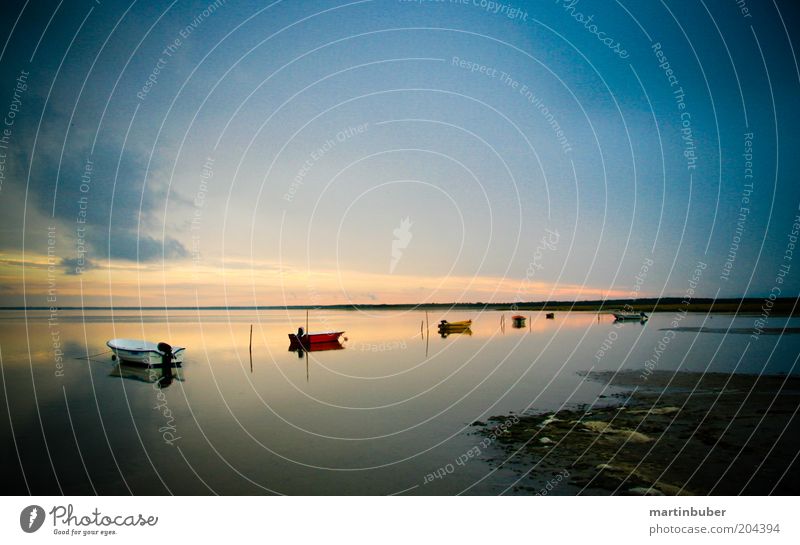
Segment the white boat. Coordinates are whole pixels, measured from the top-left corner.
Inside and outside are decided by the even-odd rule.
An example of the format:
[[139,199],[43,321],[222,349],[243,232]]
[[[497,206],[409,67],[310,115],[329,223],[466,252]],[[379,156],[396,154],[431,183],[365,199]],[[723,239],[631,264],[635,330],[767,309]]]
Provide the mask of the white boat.
[[615,312],[613,314],[617,321],[641,321],[643,322],[649,319],[647,315],[643,312],[637,314],[633,313]]
[[[164,352],[158,349],[158,344],[144,340],[122,339],[113,339],[106,342],[107,346],[113,351],[115,357],[124,362],[135,363],[143,365],[161,365]],[[173,364],[180,365],[183,361],[184,347],[172,347],[173,360]]]

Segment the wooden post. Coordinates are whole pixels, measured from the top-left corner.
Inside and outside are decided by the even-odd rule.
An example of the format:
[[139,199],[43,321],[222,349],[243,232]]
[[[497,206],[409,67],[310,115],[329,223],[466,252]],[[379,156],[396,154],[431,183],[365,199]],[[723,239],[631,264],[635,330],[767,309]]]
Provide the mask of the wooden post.
[[427,361],[429,351],[429,347],[430,335],[428,319],[428,312],[426,309],[425,313],[426,335],[426,342],[425,357]]
[[306,330],[305,334],[308,335],[309,335],[309,312],[307,308],[306,317]]
[[253,326],[251,323],[250,328],[249,349],[251,373],[253,372],[252,348],[252,342]]

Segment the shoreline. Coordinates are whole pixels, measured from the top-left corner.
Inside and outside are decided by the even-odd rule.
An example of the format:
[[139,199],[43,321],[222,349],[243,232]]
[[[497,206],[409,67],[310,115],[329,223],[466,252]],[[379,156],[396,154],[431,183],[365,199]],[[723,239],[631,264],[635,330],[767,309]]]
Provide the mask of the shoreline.
[[[119,306],[115,307],[93,306],[58,306],[57,310],[159,311],[212,310],[248,310],[252,311],[265,310],[341,310],[360,311],[437,310],[538,311],[582,311],[607,312],[624,309],[629,312],[680,312],[746,315],[761,315],[765,302],[765,298],[732,298],[720,299],[696,298],[687,303],[680,297],[667,297],[659,299],[653,298],[601,300],[490,303],[369,304],[322,305],[248,306],[178,306],[166,307],[144,306]],[[800,298],[785,297],[775,299],[770,309],[770,316],[800,316]],[[42,306],[0,306],[0,311],[52,311],[52,307]]]
[[[800,464],[796,454],[800,451],[800,375],[772,375],[768,376],[660,371],[647,375],[638,370],[618,372],[583,372],[584,379],[603,383],[611,390],[592,405],[545,412],[519,415],[518,422],[499,431],[480,422],[474,423],[480,435],[495,434],[497,449],[505,451],[505,465],[524,475],[514,489],[518,494],[539,491],[542,475],[566,474],[560,493],[595,495],[744,495],[796,494],[800,487]],[[508,415],[489,418],[494,422]]]

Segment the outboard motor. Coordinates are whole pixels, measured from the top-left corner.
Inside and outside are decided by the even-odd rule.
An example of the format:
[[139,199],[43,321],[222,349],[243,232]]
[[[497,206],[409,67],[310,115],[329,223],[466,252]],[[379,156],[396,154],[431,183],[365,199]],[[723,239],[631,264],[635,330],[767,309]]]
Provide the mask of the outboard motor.
[[159,382],[164,386],[169,385],[172,381],[173,376],[172,371],[172,362],[174,358],[174,355],[172,351],[172,347],[168,344],[164,342],[158,342],[157,348],[162,354],[162,377]]
[[305,336],[305,331],[303,327],[299,327],[297,333],[298,340]]

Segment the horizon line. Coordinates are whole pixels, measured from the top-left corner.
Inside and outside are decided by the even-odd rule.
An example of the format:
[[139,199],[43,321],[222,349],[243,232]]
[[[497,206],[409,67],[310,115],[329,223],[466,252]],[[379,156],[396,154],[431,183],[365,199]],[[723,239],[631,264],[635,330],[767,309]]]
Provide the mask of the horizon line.
[[[351,303],[320,305],[215,305],[193,306],[184,305],[170,306],[98,306],[94,305],[86,306],[0,306],[0,310],[128,310],[279,310],[283,309],[290,310],[338,309],[355,308],[388,308],[463,307],[476,307],[489,308],[519,306],[539,306],[544,307],[550,305],[570,306],[593,305],[605,306],[609,304],[634,302],[638,304],[662,303],[669,302],[678,303],[683,302],[688,306],[695,304],[750,302],[763,301],[769,298],[759,297],[692,298],[687,301],[685,297],[671,296],[669,297],[572,300],[522,301],[489,303],[479,302],[419,303]],[[794,301],[800,299],[800,295],[775,298],[772,303]]]

